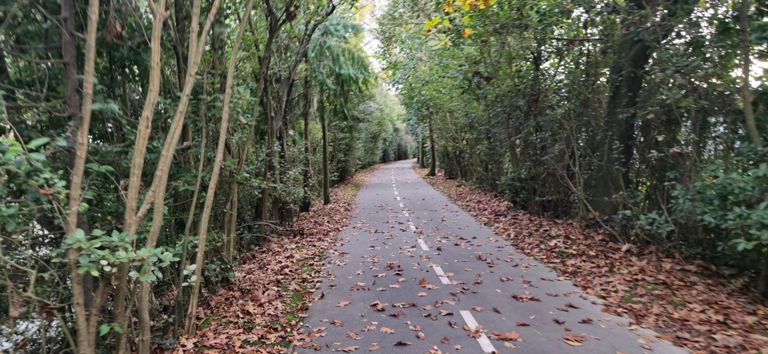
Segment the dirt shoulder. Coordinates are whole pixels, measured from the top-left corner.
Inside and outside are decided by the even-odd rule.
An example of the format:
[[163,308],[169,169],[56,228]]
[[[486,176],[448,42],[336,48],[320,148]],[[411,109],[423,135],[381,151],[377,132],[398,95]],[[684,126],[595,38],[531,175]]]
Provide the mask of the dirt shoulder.
[[283,353],[301,336],[298,330],[314,291],[322,278],[326,252],[336,244],[336,234],[346,226],[350,215],[355,206],[357,192],[375,167],[357,173],[351,180],[332,188],[332,203],[328,205],[316,204],[309,213],[302,214],[286,229],[272,236],[269,241],[242,257],[242,264],[236,269],[235,278],[232,283],[215,293],[205,297],[204,303],[198,310],[198,330],[195,336],[182,338],[175,353],[196,352],[218,352]]

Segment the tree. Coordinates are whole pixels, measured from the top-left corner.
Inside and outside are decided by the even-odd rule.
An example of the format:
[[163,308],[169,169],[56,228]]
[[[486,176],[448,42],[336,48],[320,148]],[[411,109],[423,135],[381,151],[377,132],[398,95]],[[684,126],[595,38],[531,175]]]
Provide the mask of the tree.
[[318,29],[309,46],[308,58],[313,77],[317,82],[319,93],[320,106],[318,110],[322,132],[322,139],[323,199],[325,204],[330,203],[330,180],[329,167],[328,128],[327,116],[330,109],[339,112],[344,110],[339,108],[346,104],[355,93],[363,91],[368,87],[372,77],[367,59],[360,48],[351,46],[348,37],[360,34],[360,27],[349,22],[343,21],[323,23]]

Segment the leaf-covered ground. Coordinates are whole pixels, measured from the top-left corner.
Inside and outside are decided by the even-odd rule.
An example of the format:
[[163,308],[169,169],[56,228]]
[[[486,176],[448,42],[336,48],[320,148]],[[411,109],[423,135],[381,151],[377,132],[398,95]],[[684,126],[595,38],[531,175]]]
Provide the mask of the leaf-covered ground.
[[703,264],[661,254],[651,249],[638,249],[613,242],[607,235],[598,230],[581,228],[576,222],[541,217],[513,209],[502,199],[457,181],[438,177],[425,177],[427,181],[480,221],[508,240],[520,251],[542,261],[562,275],[569,278],[586,292],[605,300],[606,310],[614,314],[626,315],[640,326],[656,330],[662,338],[700,353],[753,353],[768,352],[768,315],[766,309],[755,295]]
[[196,335],[182,338],[175,353],[215,352],[238,353],[283,353],[295,342],[298,335],[297,329],[305,313],[313,291],[320,281],[326,251],[334,246],[337,233],[344,228],[355,205],[355,197],[360,187],[373,169],[359,173],[349,181],[332,189],[332,203],[326,206],[317,203],[310,212],[301,215],[288,228],[272,237],[270,241],[243,256],[242,263],[237,269],[234,281],[228,286],[205,298],[204,303],[198,310],[199,325]]

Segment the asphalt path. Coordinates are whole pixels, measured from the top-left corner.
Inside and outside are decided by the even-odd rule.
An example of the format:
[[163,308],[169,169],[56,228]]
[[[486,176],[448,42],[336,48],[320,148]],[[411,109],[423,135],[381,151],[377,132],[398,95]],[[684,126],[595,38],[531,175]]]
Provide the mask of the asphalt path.
[[294,349],[297,353],[336,352],[369,353],[607,353],[687,353],[687,351],[657,339],[654,332],[632,325],[628,319],[608,314],[601,310],[600,300],[585,294],[568,280],[558,276],[553,270],[515,250],[512,246],[458,207],[420,178],[412,168],[413,160],[385,164],[375,171],[358,194],[358,205],[349,225],[339,236],[340,244],[330,255],[327,269],[331,276],[323,282],[304,324],[315,340]]

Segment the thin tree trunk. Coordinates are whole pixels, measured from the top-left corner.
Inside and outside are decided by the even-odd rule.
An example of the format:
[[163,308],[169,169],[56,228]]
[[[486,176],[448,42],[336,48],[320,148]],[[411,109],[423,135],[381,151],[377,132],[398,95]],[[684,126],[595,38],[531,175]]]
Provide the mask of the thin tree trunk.
[[[146,149],[151,131],[152,120],[158,99],[161,80],[161,61],[162,49],[161,45],[163,26],[167,14],[165,10],[165,0],[160,0],[156,4],[152,2],[149,3],[153,11],[153,26],[151,36],[150,70],[147,94],[139,121],[132,156],[124,216],[124,232],[130,237],[135,236],[139,221],[135,217],[143,167],[145,161]],[[115,322],[124,329],[121,333],[117,331],[117,353],[124,353],[127,349],[127,326],[128,310],[127,301],[129,264],[119,264],[116,279],[118,283],[117,288],[118,292],[115,299]]]
[[330,204],[331,201],[330,196],[329,167],[329,159],[328,142],[326,108],[325,101],[326,97],[321,90],[320,99],[319,115],[322,134],[322,159],[323,181],[322,180],[323,188],[323,200],[325,205]]
[[61,14],[63,31],[61,40],[62,48],[62,59],[64,68],[63,79],[64,92],[65,94],[64,100],[68,116],[75,121],[80,116],[80,99],[78,91],[77,66],[77,50],[75,42],[74,9],[74,0],[61,0]]
[[253,4],[253,0],[249,0],[245,9],[245,15],[240,24],[238,32],[234,42],[228,67],[225,88],[223,107],[216,153],[211,178],[208,185],[205,201],[198,229],[199,237],[196,259],[196,268],[195,270],[196,280],[192,288],[190,301],[188,306],[187,315],[187,324],[186,333],[191,335],[194,330],[194,319],[196,312],[202,278],[202,271],[205,253],[208,224],[213,203],[225,148],[227,136],[229,120],[229,114],[235,70],[241,41],[247,24],[249,20]]
[[418,153],[419,155],[419,167],[422,168],[427,168],[426,162],[425,158],[426,158],[424,143],[424,135],[422,130],[420,126],[418,134],[419,134]]
[[266,233],[268,220],[270,220],[270,213],[271,207],[270,198],[271,190],[268,184],[271,184],[273,176],[272,175],[274,160],[274,124],[274,117],[272,113],[270,94],[268,84],[266,81],[262,97],[262,102],[263,110],[267,119],[267,147],[266,158],[264,164],[264,187],[261,198],[261,212],[260,219],[262,232]]
[[[90,0],[88,7],[88,20],[86,36],[86,45],[85,64],[83,76],[83,98],[80,110],[81,114],[77,127],[75,154],[71,174],[65,230],[68,235],[73,235],[77,230],[79,211],[83,193],[82,186],[89,139],[89,129],[92,109],[95,66],[96,39],[99,13],[99,0]],[[66,252],[70,272],[73,302],[77,332],[77,351],[84,354],[95,352],[95,333],[91,333],[92,321],[98,322],[100,310],[94,307],[86,308],[85,300],[86,296],[82,282],[84,278],[77,272],[79,251],[70,247]],[[73,2],[65,0],[62,4],[62,14],[73,14]],[[67,33],[62,37],[68,37],[72,33]]]
[[[182,303],[184,298],[184,272],[188,263],[189,243],[189,236],[197,207],[197,200],[199,196],[205,162],[205,154],[207,142],[207,102],[203,101],[201,104],[201,110],[200,114],[201,120],[201,141],[195,186],[192,199],[185,224],[182,245],[182,256],[179,265],[179,276],[177,286],[177,290],[174,315],[174,336],[178,336],[179,330],[179,326],[183,323],[184,307]],[[203,76],[203,97],[207,96],[207,71]]]
[[739,14],[739,18],[741,30],[740,41],[742,52],[742,75],[743,79],[742,86],[742,93],[743,107],[745,119],[745,126],[751,141],[755,146],[762,146],[762,139],[758,130],[752,105],[753,98],[750,85],[751,63],[751,50],[749,13],[751,9],[751,0],[742,0]]
[[312,199],[311,192],[311,145],[309,133],[310,104],[311,102],[311,78],[309,74],[307,74],[304,81],[304,105],[302,113],[303,119],[303,137],[304,157],[303,180],[303,197],[301,207],[301,212],[308,212],[311,208]]
[[[136,219],[143,217],[143,211],[153,208],[152,222],[145,246],[150,249],[155,247],[157,242],[164,219],[164,203],[168,177],[175,150],[179,140],[190,99],[192,89],[196,80],[196,74],[204,52],[207,37],[219,7],[220,0],[214,0],[210,10],[203,30],[198,39],[197,32],[197,26],[198,18],[194,14],[191,21],[194,27],[190,34],[190,59],[184,89],[160,156],[159,162],[152,183],[142,206],[137,214]],[[143,282],[140,287],[138,304],[139,310],[139,326],[138,349],[139,354],[149,354],[151,347],[151,319],[149,313],[150,282]],[[197,7],[197,13],[199,17],[199,7]]]
[[436,157],[435,140],[434,135],[433,120],[431,112],[428,119],[429,140],[430,148],[430,165],[429,170],[427,176],[436,176]]

